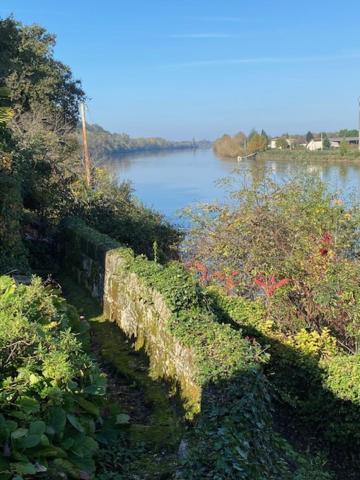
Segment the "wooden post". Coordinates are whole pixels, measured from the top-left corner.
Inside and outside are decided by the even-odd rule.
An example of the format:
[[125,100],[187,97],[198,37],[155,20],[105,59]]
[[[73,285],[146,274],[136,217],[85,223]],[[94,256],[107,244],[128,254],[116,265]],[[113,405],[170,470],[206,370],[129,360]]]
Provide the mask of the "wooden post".
[[82,125],[83,148],[84,161],[85,175],[87,186],[91,186],[91,163],[88,148],[87,137],[86,122],[85,111],[85,107],[84,102],[80,102],[80,106]]
[[359,121],[358,126],[358,149],[360,152],[360,96],[358,99],[358,110],[359,108],[358,115],[358,123]]

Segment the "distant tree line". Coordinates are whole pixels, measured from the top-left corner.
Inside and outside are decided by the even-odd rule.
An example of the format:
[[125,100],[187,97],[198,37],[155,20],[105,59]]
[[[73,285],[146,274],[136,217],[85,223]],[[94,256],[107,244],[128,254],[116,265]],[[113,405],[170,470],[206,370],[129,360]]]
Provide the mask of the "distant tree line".
[[266,150],[269,142],[269,138],[263,129],[260,133],[253,129],[247,137],[242,131],[233,136],[226,134],[216,140],[213,145],[213,148],[216,154],[225,157],[233,157],[242,156]]
[[[88,125],[88,141],[91,154],[94,160],[99,161],[116,155],[134,152],[147,151],[158,151],[163,150],[205,148],[210,148],[211,142],[205,140],[197,141],[195,139],[187,141],[172,141],[157,137],[147,137],[133,138],[125,133],[110,133],[97,124]],[[79,134],[80,137],[80,129]]]

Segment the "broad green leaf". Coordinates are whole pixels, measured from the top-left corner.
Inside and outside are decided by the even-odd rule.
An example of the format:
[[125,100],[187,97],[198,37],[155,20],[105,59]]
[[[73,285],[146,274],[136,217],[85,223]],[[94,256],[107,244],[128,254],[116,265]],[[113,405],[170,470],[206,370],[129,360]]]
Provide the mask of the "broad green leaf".
[[82,433],[84,433],[84,429],[83,427],[75,416],[71,414],[68,414],[67,417],[68,420],[73,427],[77,430]]
[[41,439],[41,435],[35,434],[29,434],[24,437],[22,437],[19,441],[19,445],[20,447],[25,449],[32,448],[36,446],[40,443]]
[[[48,426],[52,427],[57,434],[59,434],[63,432],[65,427],[66,421],[66,414],[64,410],[62,408],[58,407],[54,407],[54,408],[50,410],[49,418],[48,422]],[[49,433],[50,435],[50,432],[46,432]]]
[[96,395],[104,395],[106,391],[107,381],[105,377],[100,377],[100,376],[95,379],[94,383],[93,383],[84,389],[84,392],[89,394]]
[[92,402],[89,401],[81,397],[78,398],[78,403],[86,412],[90,413],[95,416],[99,416],[100,414],[99,407]]
[[15,431],[18,425],[17,422],[16,422],[12,420],[6,420],[5,425],[5,427],[9,433],[11,433]]
[[67,456],[66,452],[62,449],[58,447],[50,446],[49,447],[45,447],[37,449],[37,454],[36,452],[37,457],[42,458],[66,458]]
[[11,438],[14,440],[21,438],[27,435],[28,431],[28,429],[24,428],[21,428],[17,429],[11,433]]
[[45,431],[46,430],[46,426],[45,422],[41,421],[35,421],[31,423],[30,424],[29,429],[29,433],[31,434],[35,434],[42,435]]
[[95,453],[98,449],[98,444],[92,437],[86,436],[83,443],[88,452],[92,453],[91,454]]
[[12,466],[16,472],[17,473],[23,475],[33,475],[37,473],[36,470],[35,466],[31,463],[30,462],[26,463],[19,463],[12,464]]
[[40,408],[39,402],[35,399],[30,397],[24,396],[18,400],[17,404],[21,410],[28,414],[35,413],[39,412]]
[[67,436],[61,443],[61,447],[67,450],[71,449],[74,445],[75,441],[73,437],[71,437]]
[[50,444],[50,442],[48,438],[45,434],[42,434],[41,437],[40,442],[42,447],[43,446],[49,446]]

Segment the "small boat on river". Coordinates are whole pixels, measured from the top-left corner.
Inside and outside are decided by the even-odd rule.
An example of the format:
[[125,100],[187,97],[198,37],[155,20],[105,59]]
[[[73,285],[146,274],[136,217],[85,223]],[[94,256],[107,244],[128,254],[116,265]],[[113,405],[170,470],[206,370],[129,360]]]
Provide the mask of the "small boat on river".
[[256,160],[257,152],[243,156],[239,156],[237,157],[237,161],[239,162],[243,160],[249,159],[250,160]]

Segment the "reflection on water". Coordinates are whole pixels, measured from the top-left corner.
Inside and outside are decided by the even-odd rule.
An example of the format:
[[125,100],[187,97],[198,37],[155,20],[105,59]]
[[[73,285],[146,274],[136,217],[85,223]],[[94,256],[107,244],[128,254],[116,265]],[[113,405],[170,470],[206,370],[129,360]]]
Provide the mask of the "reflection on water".
[[283,181],[292,177],[306,174],[317,175],[328,184],[331,191],[338,192],[347,199],[353,191],[359,193],[360,177],[360,163],[343,161],[335,162],[321,162],[301,163],[283,160],[275,161],[246,160],[239,163],[235,160],[221,159],[214,155],[212,150],[183,150],[183,151],[134,154],[125,156],[113,157],[105,162],[106,167],[115,175],[119,182],[126,180],[131,181],[137,195],[145,205],[152,207],[166,215],[170,220],[179,222],[177,212],[184,207],[197,202],[211,202],[224,199],[225,192],[216,184],[218,180],[228,176],[236,169],[240,174],[237,181],[241,184],[244,173],[253,181],[261,181],[267,174],[271,174],[276,180]]

